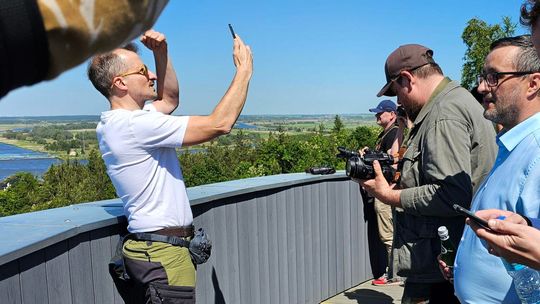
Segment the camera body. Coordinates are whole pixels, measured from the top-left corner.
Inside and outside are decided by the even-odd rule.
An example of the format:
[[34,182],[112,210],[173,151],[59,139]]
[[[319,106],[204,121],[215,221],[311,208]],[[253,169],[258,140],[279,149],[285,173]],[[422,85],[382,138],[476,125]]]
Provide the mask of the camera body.
[[383,175],[388,182],[390,182],[394,179],[395,170],[392,166],[394,162],[393,157],[387,153],[375,151],[366,151],[363,156],[356,152],[348,150],[343,147],[338,147],[339,154],[336,157],[345,159],[346,163],[346,175],[351,178],[362,179],[371,179],[375,178],[375,174],[373,166],[373,161],[377,160],[381,167]]

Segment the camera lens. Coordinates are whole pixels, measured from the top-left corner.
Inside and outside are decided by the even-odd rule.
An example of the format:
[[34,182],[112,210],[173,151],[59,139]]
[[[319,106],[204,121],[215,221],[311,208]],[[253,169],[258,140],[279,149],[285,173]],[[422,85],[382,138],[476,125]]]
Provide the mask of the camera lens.
[[346,161],[346,165],[345,172],[346,170],[346,175],[350,177],[351,176],[350,172],[351,174],[351,166],[355,165],[350,163],[352,162],[352,158]]
[[354,157],[349,158],[346,163],[346,175],[352,178],[358,178],[363,179],[364,175],[362,172],[364,169],[364,163],[361,158],[357,156],[352,156]]

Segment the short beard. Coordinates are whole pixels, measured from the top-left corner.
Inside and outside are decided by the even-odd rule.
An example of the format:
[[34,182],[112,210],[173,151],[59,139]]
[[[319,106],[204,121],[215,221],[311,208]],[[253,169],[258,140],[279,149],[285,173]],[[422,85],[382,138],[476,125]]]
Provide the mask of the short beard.
[[495,109],[485,110],[483,116],[494,123],[500,124],[506,127],[515,125],[518,119],[519,109],[515,103],[510,105],[501,111],[499,111],[495,106]]
[[491,110],[484,110],[484,117],[489,120],[495,123],[501,124],[506,128],[514,126],[517,124],[519,115],[519,109],[518,102],[520,97],[518,89],[514,89],[505,96],[500,96],[508,102],[502,103],[496,98],[494,103],[495,107]]
[[406,114],[410,121],[414,122],[415,120],[422,108],[422,106],[415,104],[408,107],[404,107]]

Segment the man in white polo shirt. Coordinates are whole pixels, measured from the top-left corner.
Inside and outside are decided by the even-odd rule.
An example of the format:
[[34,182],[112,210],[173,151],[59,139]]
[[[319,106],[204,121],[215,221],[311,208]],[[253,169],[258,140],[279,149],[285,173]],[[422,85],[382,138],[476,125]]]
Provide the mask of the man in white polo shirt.
[[[133,44],[94,57],[89,65],[88,74],[92,84],[110,101],[110,111],[103,112],[97,128],[99,146],[109,174],[118,196],[122,199],[130,233],[144,233],[160,236],[182,238],[189,241],[193,234],[193,217],[175,148],[198,144],[230,132],[244,105],[252,72],[252,57],[250,48],[237,36],[234,40],[233,55],[236,73],[228,90],[209,116],[170,116],[179,104],[179,90],[178,81],[168,53],[168,45],[164,35],[150,29],[142,35],[141,41],[154,55],[157,74],[150,71],[137,54]],[[127,240],[123,246],[123,254],[127,273],[133,281],[140,296],[133,296],[146,302],[155,297],[175,299],[190,299],[186,303],[195,302],[194,290],[196,278],[196,270],[187,247],[164,242],[149,241],[135,238]]]

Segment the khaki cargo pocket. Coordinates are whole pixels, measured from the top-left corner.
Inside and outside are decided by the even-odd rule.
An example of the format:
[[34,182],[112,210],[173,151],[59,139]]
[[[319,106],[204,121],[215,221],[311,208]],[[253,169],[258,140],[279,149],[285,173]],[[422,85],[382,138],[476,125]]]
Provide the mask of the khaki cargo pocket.
[[195,288],[187,286],[171,286],[166,284],[151,282],[148,286],[148,291],[150,295],[150,299],[152,304],[186,304],[195,303]]

